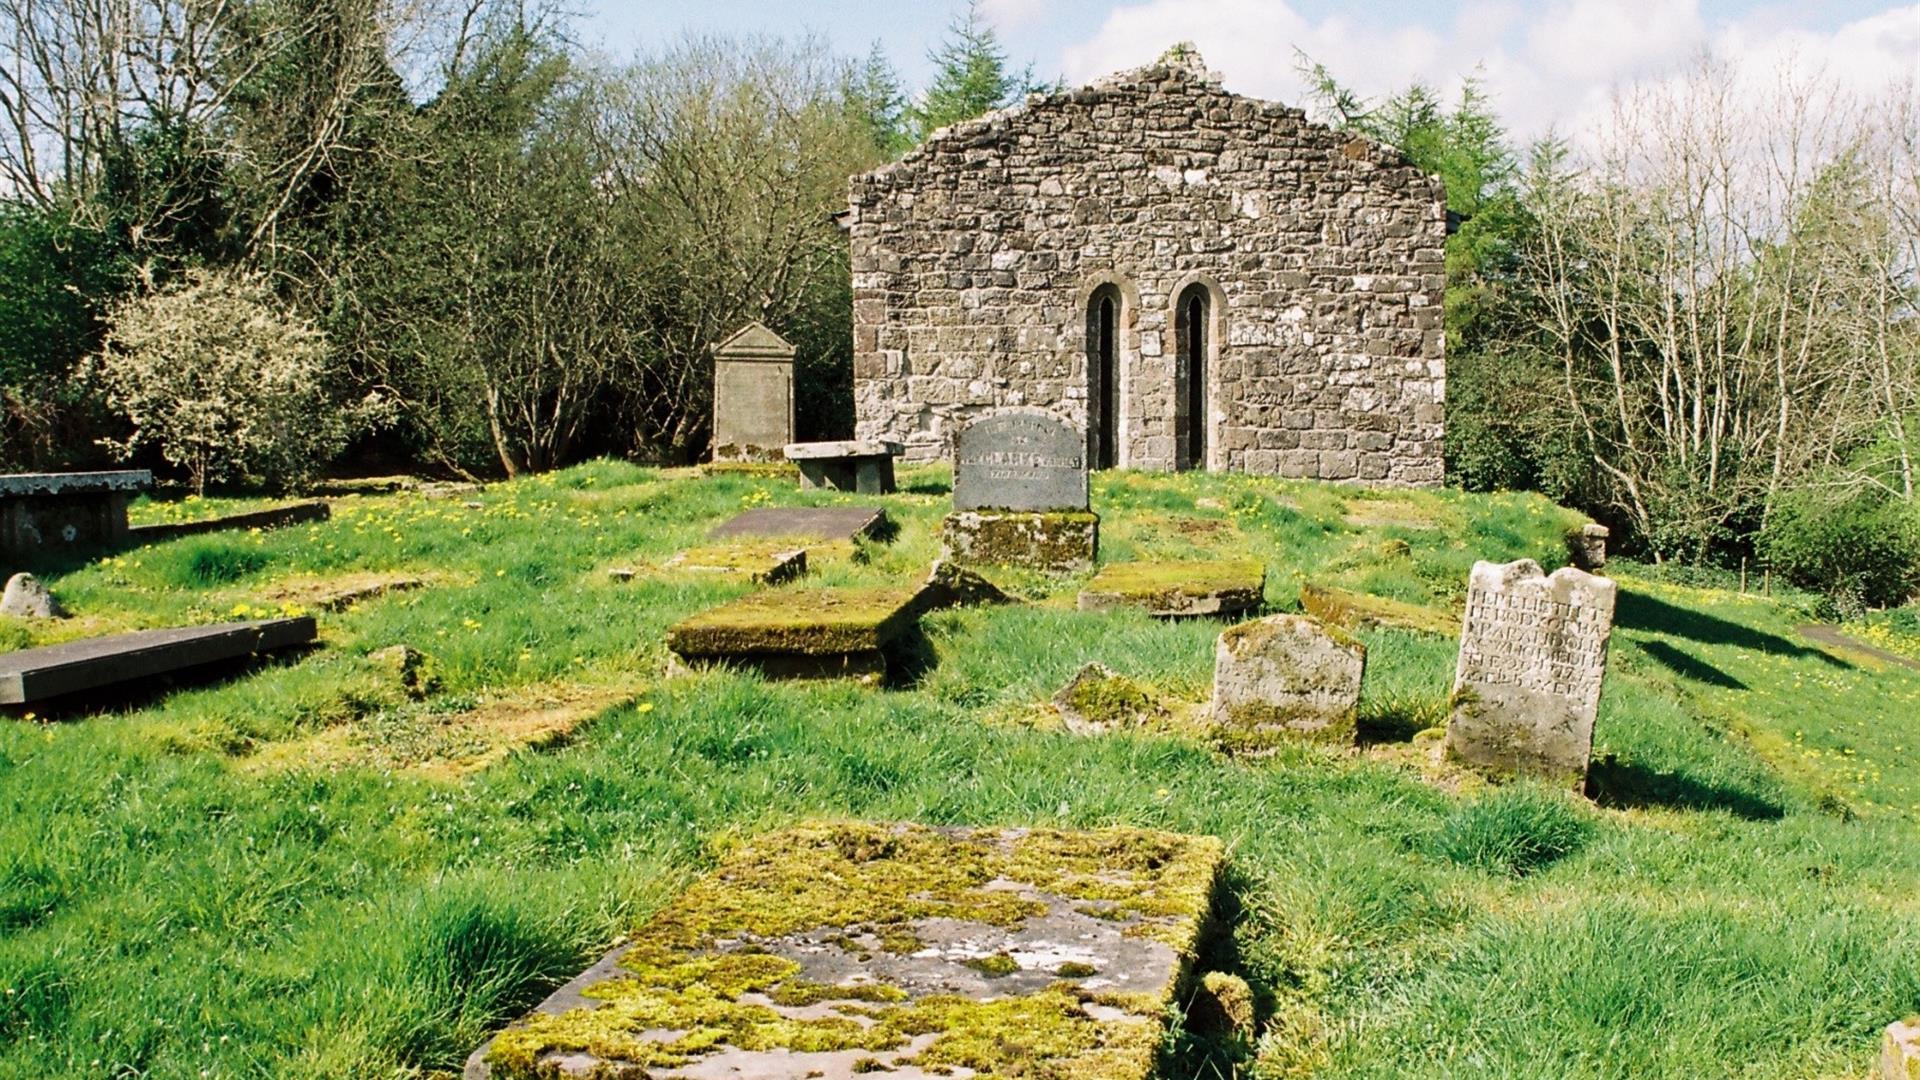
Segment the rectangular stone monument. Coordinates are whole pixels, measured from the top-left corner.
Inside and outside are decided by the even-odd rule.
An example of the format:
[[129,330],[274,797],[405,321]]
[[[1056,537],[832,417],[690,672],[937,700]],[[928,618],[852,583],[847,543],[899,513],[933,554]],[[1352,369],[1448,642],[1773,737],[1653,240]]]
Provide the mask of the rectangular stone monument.
[[958,561],[1016,565],[1051,571],[1091,568],[1097,556],[1099,518],[1090,511],[1087,445],[1083,429],[1045,409],[1008,408],[983,416],[960,431],[954,442],[953,512],[944,520],[943,537],[950,555]]
[[92,690],[199,666],[313,642],[317,632],[313,617],[296,617],[133,632],[80,640],[0,654],[0,704],[27,704],[72,693]]
[[1341,631],[1326,626],[1310,616],[1279,614],[1229,628],[1217,638],[1213,696],[1208,709],[1220,743],[1237,752],[1255,754],[1273,751],[1281,740],[1296,739],[1341,745],[1353,744],[1366,657],[1365,645]]
[[793,443],[784,447],[784,456],[800,470],[802,488],[846,491],[864,494],[886,494],[896,491],[894,460],[904,452],[902,443],[880,440],[846,440],[825,442]]
[[1446,743],[1451,758],[1497,774],[1524,773],[1577,784],[1584,781],[1589,762],[1617,591],[1615,582],[1568,566],[1546,576],[1536,562],[1525,559],[1505,564],[1477,562],[1471,572]]
[[1081,830],[939,828],[908,823],[802,823],[740,846],[610,953],[469,1056],[464,1080],[644,1077],[722,1080],[849,1080],[868,1074],[911,1080],[1011,1077],[1146,1080],[1155,1075],[1171,1019],[1198,991],[1206,970],[1205,946],[1225,855],[1218,839],[1130,828]]
[[917,624],[920,611],[917,588],[867,587],[772,591],[753,594],[683,619],[668,630],[668,648],[690,665],[729,665],[752,668],[774,678],[882,678],[887,672],[887,651]]
[[713,458],[717,461],[778,461],[781,449],[795,439],[794,363],[795,348],[764,325],[754,321],[714,348]]
[[51,555],[119,545],[128,538],[127,508],[135,495],[152,487],[152,474],[147,469],[96,472],[15,474],[0,477],[0,563],[13,570]]

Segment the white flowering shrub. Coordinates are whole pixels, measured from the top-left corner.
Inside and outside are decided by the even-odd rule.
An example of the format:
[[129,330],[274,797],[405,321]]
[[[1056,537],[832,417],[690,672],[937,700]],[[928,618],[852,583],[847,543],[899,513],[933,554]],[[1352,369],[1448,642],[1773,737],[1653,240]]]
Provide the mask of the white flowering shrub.
[[108,444],[124,457],[147,445],[187,473],[196,493],[210,481],[241,480],[283,488],[298,486],[342,449],[348,438],[380,411],[377,399],[342,407],[329,395],[326,336],[310,322],[284,310],[262,280],[222,272],[194,271],[177,287],[122,303],[110,315],[109,332],[94,368],[109,403],[133,424],[126,440]]

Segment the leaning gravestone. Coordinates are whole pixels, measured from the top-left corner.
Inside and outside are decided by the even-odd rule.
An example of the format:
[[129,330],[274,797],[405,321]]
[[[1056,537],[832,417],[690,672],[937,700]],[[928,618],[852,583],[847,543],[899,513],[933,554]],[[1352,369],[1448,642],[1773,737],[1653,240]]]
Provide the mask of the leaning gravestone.
[[1208,710],[1223,743],[1242,752],[1272,750],[1277,741],[1287,738],[1351,745],[1355,736],[1356,715],[1367,653],[1363,643],[1306,615],[1279,614],[1229,628],[1218,637],[1213,697]]
[[763,325],[754,321],[714,348],[713,458],[717,461],[778,461],[783,447],[793,441],[795,429],[794,370],[795,347]]
[[1446,744],[1451,757],[1497,773],[1525,773],[1579,783],[1587,773],[1617,590],[1615,582],[1568,566],[1546,576],[1536,562],[1525,559],[1505,564],[1477,562],[1471,573]]
[[840,822],[797,825],[740,846],[610,953],[470,1055],[464,1080],[673,1077],[718,1080],[852,1080],[865,1073],[906,1080],[1029,1077],[1144,1080],[1156,1075],[1172,1014],[1193,999],[1206,971],[1205,935],[1223,874],[1224,846],[1214,838],[1123,828],[1078,832]]
[[986,416],[964,427],[955,439],[953,497],[955,510],[945,521],[943,535],[949,551],[957,561],[1027,566],[1045,570],[1066,570],[1090,568],[1097,554],[1099,517],[1089,509],[1089,474],[1084,431],[1046,409],[1010,408]]

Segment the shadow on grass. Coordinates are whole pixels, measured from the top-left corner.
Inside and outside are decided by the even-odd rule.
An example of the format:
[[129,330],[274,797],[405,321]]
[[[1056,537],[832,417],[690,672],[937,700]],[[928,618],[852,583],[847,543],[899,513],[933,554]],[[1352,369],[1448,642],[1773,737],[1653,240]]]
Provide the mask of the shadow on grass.
[[1790,639],[1701,612],[1679,607],[1644,594],[1623,590],[1618,595],[1614,624],[1621,628],[1662,633],[1686,638],[1702,644],[1740,647],[1773,654],[1815,658],[1837,667],[1847,668],[1851,665],[1820,650],[1803,645]]
[[1664,641],[1653,640],[1634,642],[1644,653],[1674,673],[1697,682],[1725,689],[1744,690],[1748,688],[1744,682]]
[[898,487],[901,493],[941,496],[950,495],[952,490],[950,481],[937,478],[924,478],[915,480]]
[[1587,780],[1587,794],[1600,806],[1617,809],[1660,808],[1687,810],[1721,810],[1750,821],[1770,821],[1782,818],[1786,809],[1776,800],[1749,789],[1706,782],[1683,773],[1657,770],[1609,755],[1591,764]]
[[1397,702],[1381,707],[1361,710],[1356,718],[1356,744],[1361,747],[1397,743],[1409,743],[1422,731],[1445,723],[1445,711],[1443,705],[1437,710]]
[[910,689],[918,686],[938,665],[938,651],[916,619],[911,628],[889,643],[884,649],[887,671],[884,682],[887,687],[894,689]]

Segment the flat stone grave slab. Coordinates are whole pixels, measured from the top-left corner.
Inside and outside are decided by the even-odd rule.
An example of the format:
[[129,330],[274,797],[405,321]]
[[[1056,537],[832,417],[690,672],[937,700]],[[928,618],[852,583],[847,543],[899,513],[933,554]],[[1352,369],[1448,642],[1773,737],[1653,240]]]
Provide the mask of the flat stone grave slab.
[[234,530],[251,529],[267,530],[326,521],[331,517],[330,505],[322,501],[312,501],[193,521],[150,524],[130,527],[128,534],[130,540],[141,543],[150,543],[187,536]]
[[297,617],[131,632],[0,654],[0,704],[23,704],[165,674],[207,664],[313,642],[317,627],[312,617]]
[[743,512],[712,530],[709,535],[711,539],[722,540],[742,537],[791,538],[825,540],[849,540],[863,536],[877,536],[884,528],[887,520],[884,508],[865,506],[841,507],[757,507]]
[[1393,628],[1451,636],[1459,633],[1460,621],[1447,612],[1403,601],[1306,582],[1301,587],[1300,599],[1303,610],[1328,625],[1350,630]]
[[668,630],[668,648],[689,663],[733,663],[757,668],[769,676],[798,678],[883,676],[886,671],[885,650],[918,623],[920,588],[871,587],[758,592],[683,620]]
[[152,475],[147,469],[91,472],[8,474],[0,477],[0,558],[15,564],[28,563],[49,555],[117,545],[125,541],[128,531],[127,509],[135,494],[152,487]]
[[914,825],[821,822],[774,832],[736,851],[616,949],[468,1058],[465,1080],[528,1080],[555,1077],[739,1078],[845,1080],[871,1072],[905,1080],[993,1075],[1145,1080],[1152,1076],[1171,1010],[1193,982],[1224,858],[1217,839],[1132,829],[1086,831],[936,828]]
[[848,440],[828,442],[793,443],[784,447],[784,456],[799,468],[803,488],[856,491],[862,494],[886,494],[896,490],[894,460],[904,452],[904,446],[897,442],[878,440]]
[[807,553],[805,549],[779,540],[766,541],[749,541],[691,549],[673,556],[665,565],[669,569],[694,573],[709,573],[747,578],[757,584],[778,584],[804,575],[807,571]]
[[1241,613],[1257,609],[1264,600],[1265,565],[1256,560],[1141,562],[1114,563],[1102,569],[1078,595],[1078,608],[1084,612],[1136,607],[1158,617],[1175,617]]

